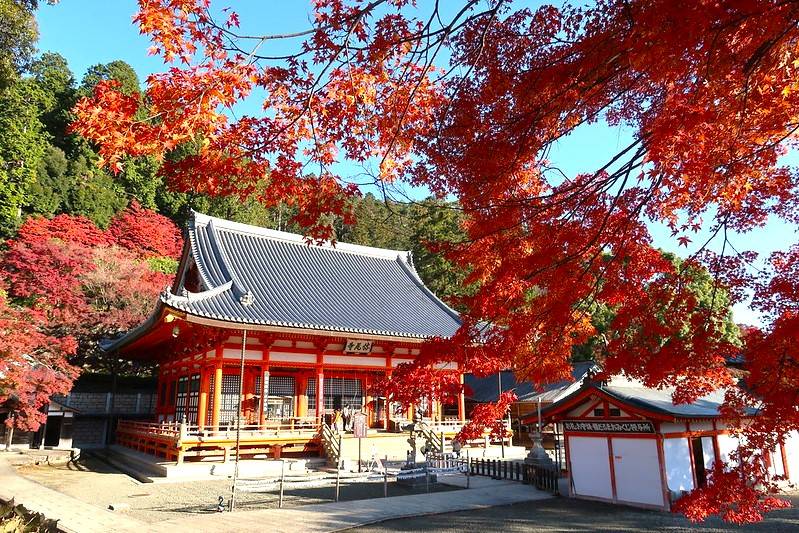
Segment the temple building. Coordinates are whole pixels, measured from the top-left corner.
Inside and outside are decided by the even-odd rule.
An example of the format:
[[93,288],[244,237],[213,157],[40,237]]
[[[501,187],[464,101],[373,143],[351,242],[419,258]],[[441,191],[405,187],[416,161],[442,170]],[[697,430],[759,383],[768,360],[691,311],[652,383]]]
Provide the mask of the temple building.
[[[241,453],[321,452],[326,444],[320,441],[322,423],[336,409],[366,412],[369,427],[386,432],[397,428],[413,414],[370,394],[370,385],[401,364],[413,361],[422,342],[431,337],[451,337],[461,325],[460,316],[432,293],[418,276],[410,253],[342,243],[318,246],[307,243],[302,236],[237,223],[194,212],[188,224],[187,238],[173,285],[163,291],[149,320],[121,337],[103,345],[109,356],[156,361],[159,369],[155,420],[148,422],[119,421],[117,442],[145,452],[180,461],[185,457],[219,455],[228,459],[235,441],[235,426],[241,397],[242,416]],[[424,400],[416,407],[426,419],[453,435],[466,418],[463,396],[455,406]],[[457,364],[441,364],[442,369],[457,370]]]
[[[655,389],[644,386],[641,382],[622,376],[613,376],[604,381],[585,378],[580,387],[543,410],[543,423],[557,425],[564,436],[569,493],[572,497],[666,510],[683,494],[707,483],[708,473],[717,460],[726,464],[728,468],[734,468],[736,463],[735,453],[744,437],[723,415],[724,390],[717,390],[688,404],[675,404],[672,398],[673,388]],[[799,483],[799,433],[792,431],[774,450],[764,450],[763,457],[769,476],[784,483]],[[537,423],[537,414],[530,414],[522,420],[531,425]],[[757,411],[751,407],[744,417],[745,421],[757,416]]]

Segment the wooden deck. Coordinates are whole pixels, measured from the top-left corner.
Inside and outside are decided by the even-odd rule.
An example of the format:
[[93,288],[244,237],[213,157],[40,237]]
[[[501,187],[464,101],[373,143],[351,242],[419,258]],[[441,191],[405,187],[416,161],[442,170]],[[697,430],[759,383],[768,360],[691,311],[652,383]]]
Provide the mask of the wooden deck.
[[[180,463],[186,458],[218,458],[225,462],[235,455],[236,439],[236,430],[233,426],[212,430],[184,424],[140,422],[120,420],[117,430],[117,443],[130,448]],[[241,426],[240,435],[240,448],[242,457],[263,454],[270,454],[274,457],[278,457],[283,453],[301,453],[320,454],[319,427],[314,419],[293,419],[270,424]]]
[[[229,426],[215,430],[186,424],[146,422],[119,420],[116,436],[117,443],[138,451],[181,463],[185,460],[220,460],[225,463],[236,455],[236,426]],[[240,432],[240,452],[242,458],[260,455],[270,455],[277,458],[284,454],[324,455],[321,427],[315,418],[292,418],[259,425],[242,425]],[[451,438],[461,429],[463,422],[457,420],[427,421],[429,430],[436,434]],[[372,436],[376,437],[386,433],[381,430]],[[392,431],[391,436],[400,434]]]

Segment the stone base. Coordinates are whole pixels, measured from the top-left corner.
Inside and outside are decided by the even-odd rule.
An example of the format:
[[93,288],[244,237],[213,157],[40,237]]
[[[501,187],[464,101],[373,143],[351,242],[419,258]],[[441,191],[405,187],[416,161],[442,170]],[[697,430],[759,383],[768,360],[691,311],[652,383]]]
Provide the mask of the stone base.
[[[413,478],[401,480],[397,480],[396,484],[403,486],[413,488],[424,487],[427,483],[425,476],[421,476]],[[437,474],[429,474],[429,483],[432,484],[437,482]]]

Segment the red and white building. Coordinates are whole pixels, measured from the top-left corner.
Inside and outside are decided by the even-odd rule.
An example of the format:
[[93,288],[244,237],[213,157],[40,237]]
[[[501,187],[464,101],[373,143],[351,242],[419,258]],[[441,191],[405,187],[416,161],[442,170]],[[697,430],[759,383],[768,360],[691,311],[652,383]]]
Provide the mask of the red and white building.
[[[543,414],[543,422],[558,424],[563,434],[570,495],[574,497],[669,510],[672,502],[684,493],[704,484],[707,472],[717,459],[731,464],[731,454],[739,445],[738,437],[718,412],[723,400],[723,391],[718,391],[690,404],[675,405],[672,401],[672,390],[658,390],[645,387],[639,383],[618,377],[603,383],[586,379],[582,387],[546,409]],[[799,482],[799,435],[794,432],[783,445],[767,454],[771,475],[785,476],[793,483]],[[535,423],[536,417],[532,415],[523,420],[530,424]]]
[[[372,382],[389,374],[400,364],[413,361],[426,338],[452,336],[461,325],[460,316],[429,291],[414,269],[410,252],[380,249],[343,243],[322,246],[308,245],[301,236],[242,224],[194,213],[188,227],[188,235],[174,284],[163,292],[151,317],[146,322],[103,347],[113,357],[154,360],[159,364],[156,419],[150,422],[119,422],[117,441],[142,451],[178,460],[194,455],[231,454],[241,393],[243,422],[242,453],[322,451],[318,431],[327,414],[346,407],[366,412],[370,428],[390,429],[412,415],[369,393]],[[428,400],[418,407],[429,420],[452,435],[465,418],[463,397],[457,404],[446,406]],[[442,369],[458,370],[455,364],[442,364]]]

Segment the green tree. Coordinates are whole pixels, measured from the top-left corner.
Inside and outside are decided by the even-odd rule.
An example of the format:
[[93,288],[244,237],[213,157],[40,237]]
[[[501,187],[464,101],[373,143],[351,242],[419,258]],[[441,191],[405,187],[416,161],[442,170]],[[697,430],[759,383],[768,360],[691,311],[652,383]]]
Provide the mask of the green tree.
[[107,227],[114,215],[126,207],[128,203],[128,198],[122,186],[111,176],[99,168],[96,163],[97,155],[87,147],[84,151],[69,162],[65,178],[68,189],[62,208],[62,212],[73,215],[81,215],[85,216],[103,228]]
[[127,63],[121,60],[117,60],[104,64],[98,64],[91,66],[83,77],[79,91],[82,96],[89,95],[100,81],[109,80],[114,80],[120,83],[120,89],[124,94],[129,95],[141,91],[140,81],[134,69]]
[[0,90],[0,234],[7,236],[11,235],[21,221],[22,209],[31,184],[35,182],[39,165],[47,142],[39,116],[39,108],[42,98],[41,91],[34,82],[28,79],[22,79]]
[[75,79],[65,58],[58,53],[46,52],[33,61],[29,70],[30,74],[42,91],[43,97],[40,113],[40,120],[50,137],[52,144],[69,154],[75,151],[78,144],[85,141],[67,132],[68,126],[73,119],[71,110],[77,99]]
[[70,188],[66,178],[69,162],[61,149],[47,143],[42,157],[39,162],[36,180],[30,185],[27,197],[26,208],[26,213],[42,215],[49,218],[63,211],[64,200],[67,196]]
[[440,297],[456,302],[458,298],[469,294],[472,288],[463,284],[468,272],[454,266],[444,255],[443,250],[447,245],[461,243],[466,236],[461,226],[464,220],[463,213],[456,203],[440,201],[431,198],[410,206],[410,215],[414,228],[410,238],[410,248],[413,252],[417,271],[428,287]]
[[0,89],[6,88],[16,80],[21,72],[26,68],[35,50],[35,44],[38,37],[38,31],[33,12],[38,4],[35,0],[0,0]]
[[[700,310],[712,310],[715,316],[723,316],[719,328],[723,340],[736,345],[741,346],[741,335],[739,327],[734,323],[731,307],[731,303],[728,291],[723,287],[719,286],[707,269],[688,264],[671,252],[661,252],[663,256],[674,264],[675,270],[683,282],[687,283],[686,290],[696,298],[696,308]],[[606,304],[595,301],[587,304],[587,310],[591,317],[591,321],[597,333],[586,342],[574,348],[572,354],[574,360],[579,361],[602,359],[610,335],[625,333],[613,331],[613,322],[616,316],[615,310]],[[686,322],[684,329],[686,333],[690,330]]]

